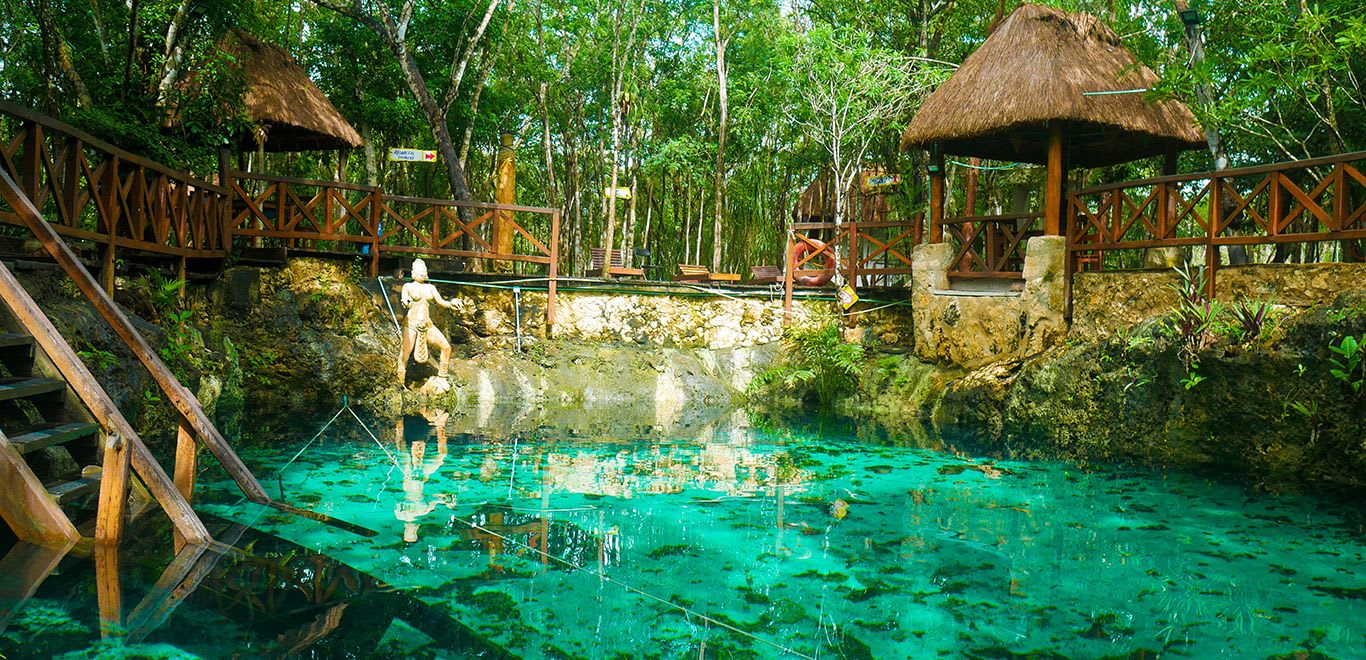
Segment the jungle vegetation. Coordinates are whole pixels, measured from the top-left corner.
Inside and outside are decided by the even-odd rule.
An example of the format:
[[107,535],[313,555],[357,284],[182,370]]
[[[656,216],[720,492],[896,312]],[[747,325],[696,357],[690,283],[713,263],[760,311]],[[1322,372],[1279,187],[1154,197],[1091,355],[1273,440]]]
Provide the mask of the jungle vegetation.
[[[251,129],[242,111],[243,82],[219,45],[230,30],[242,29],[288,50],[367,140],[363,156],[350,158],[347,178],[403,194],[491,199],[495,157],[502,131],[516,135],[520,203],[560,207],[565,216],[564,252],[571,274],[584,273],[592,245],[649,249],[655,264],[700,263],[729,273],[776,262],[797,195],[833,160],[832,146],[851,147],[842,158],[904,174],[893,207],[906,214],[924,207],[924,155],[897,150],[898,136],[920,100],[986,37],[994,21],[1016,3],[994,0],[0,0],[0,96],[57,117],[120,146],[192,172],[212,173],[217,150]],[[1187,101],[1211,134],[1211,150],[1183,155],[1184,171],[1273,162],[1366,148],[1366,5],[1357,0],[1044,0],[1048,4],[1101,16],[1164,81],[1153,93]],[[250,167],[273,173],[330,179],[335,154],[271,155]],[[1041,178],[1033,168],[984,171],[981,194],[1002,200],[1011,186]],[[388,163],[383,155],[392,147],[438,149],[445,166]],[[1081,173],[1088,183],[1155,174],[1156,162]],[[828,115],[831,107],[848,108],[855,120],[836,136]],[[628,201],[604,194],[615,185],[634,190]],[[1182,24],[1182,9],[1198,11],[1199,25]]]

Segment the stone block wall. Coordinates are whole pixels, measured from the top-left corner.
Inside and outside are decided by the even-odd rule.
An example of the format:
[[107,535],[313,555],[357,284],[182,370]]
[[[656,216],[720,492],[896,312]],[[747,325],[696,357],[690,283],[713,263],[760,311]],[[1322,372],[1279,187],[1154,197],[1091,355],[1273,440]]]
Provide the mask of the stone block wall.
[[948,274],[954,255],[954,247],[948,243],[918,245],[913,252],[912,299],[915,356],[929,362],[973,368],[1001,360],[1024,358],[1061,343],[1065,335],[1065,239],[1061,237],[1035,237],[1028,242],[1023,275],[1024,285],[1021,291],[987,295],[950,291]]

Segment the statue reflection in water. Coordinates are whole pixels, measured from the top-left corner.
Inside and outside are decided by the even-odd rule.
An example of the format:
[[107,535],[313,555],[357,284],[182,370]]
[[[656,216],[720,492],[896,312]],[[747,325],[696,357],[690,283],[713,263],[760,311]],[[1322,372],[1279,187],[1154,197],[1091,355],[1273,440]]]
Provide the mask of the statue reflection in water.
[[[455,506],[455,495],[436,494],[429,502],[425,494],[425,487],[430,477],[441,469],[448,454],[447,445],[447,423],[450,415],[445,411],[424,409],[420,411],[421,419],[410,417],[400,418],[396,425],[397,460],[403,475],[402,486],[404,497],[395,507],[395,517],[404,524],[403,540],[408,543],[416,543],[419,538],[420,519],[433,512],[438,504],[444,504],[448,509]],[[436,439],[436,451],[429,456],[428,440],[434,434]]]

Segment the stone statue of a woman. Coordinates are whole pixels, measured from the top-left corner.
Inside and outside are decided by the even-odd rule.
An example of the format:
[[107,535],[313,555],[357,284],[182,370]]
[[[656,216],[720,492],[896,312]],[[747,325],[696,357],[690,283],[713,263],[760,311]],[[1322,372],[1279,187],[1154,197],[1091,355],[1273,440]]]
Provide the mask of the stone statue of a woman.
[[441,297],[436,287],[427,282],[428,272],[424,260],[418,259],[412,263],[412,281],[403,286],[401,292],[401,304],[408,309],[398,365],[399,384],[406,384],[406,370],[410,357],[418,363],[431,363],[429,346],[435,346],[440,352],[437,375],[426,382],[420,390],[429,393],[443,393],[449,390],[450,385],[447,379],[452,346],[445,336],[433,323],[430,306],[434,303],[450,309],[456,309],[456,304]]

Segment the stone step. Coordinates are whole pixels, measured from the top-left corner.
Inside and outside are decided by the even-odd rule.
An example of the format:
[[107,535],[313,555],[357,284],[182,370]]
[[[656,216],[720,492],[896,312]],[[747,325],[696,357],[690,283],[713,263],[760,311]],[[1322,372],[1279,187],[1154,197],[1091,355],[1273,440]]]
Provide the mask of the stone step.
[[65,382],[60,380],[43,378],[5,378],[0,380],[0,401],[25,398],[44,395],[63,391],[66,386]]
[[91,436],[99,431],[99,425],[86,423],[66,423],[34,431],[11,438],[11,442],[22,455],[51,446],[65,443],[74,440]]
[[92,493],[97,490],[100,483],[101,474],[95,469],[87,468],[83,473],[82,477],[69,481],[49,486],[47,491],[58,505],[69,503],[79,498]]

